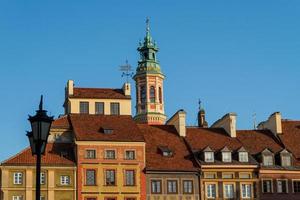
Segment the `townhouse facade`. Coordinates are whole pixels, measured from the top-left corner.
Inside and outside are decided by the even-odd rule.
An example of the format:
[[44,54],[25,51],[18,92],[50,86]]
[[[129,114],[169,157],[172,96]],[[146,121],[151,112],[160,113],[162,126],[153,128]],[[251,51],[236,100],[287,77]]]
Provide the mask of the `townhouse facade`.
[[[164,75],[157,58],[158,48],[151,35],[149,23],[147,23],[146,34],[143,42],[139,44],[138,50],[140,57],[134,78],[136,91],[136,112],[133,117],[132,110],[131,85],[127,82],[120,88],[88,88],[76,87],[73,80],[69,80],[65,88],[64,113],[53,122],[45,155],[42,158],[42,172],[41,176],[42,188],[41,200],[201,200],[212,199],[216,200],[231,199],[266,200],[287,199],[292,200],[300,199],[300,149],[299,145],[300,135],[300,121],[284,120],[279,112],[274,113],[266,121],[259,124],[256,130],[238,130],[236,126],[237,117],[236,113],[228,113],[210,126],[206,121],[204,108],[200,107],[198,111],[198,126],[186,126],[186,114],[185,110],[180,110],[168,119],[165,114],[164,87]],[[35,186],[35,159],[29,147],[1,163],[0,170],[0,200],[34,200]]]

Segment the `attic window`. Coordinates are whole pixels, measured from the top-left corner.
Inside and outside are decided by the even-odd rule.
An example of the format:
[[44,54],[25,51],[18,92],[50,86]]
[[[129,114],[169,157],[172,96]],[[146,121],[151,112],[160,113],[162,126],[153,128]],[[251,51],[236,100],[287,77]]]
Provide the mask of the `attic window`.
[[171,150],[166,146],[160,146],[159,149],[161,153],[164,157],[169,157],[173,156],[173,151]]
[[113,128],[105,127],[101,127],[100,130],[101,133],[106,134],[112,134],[113,132]]

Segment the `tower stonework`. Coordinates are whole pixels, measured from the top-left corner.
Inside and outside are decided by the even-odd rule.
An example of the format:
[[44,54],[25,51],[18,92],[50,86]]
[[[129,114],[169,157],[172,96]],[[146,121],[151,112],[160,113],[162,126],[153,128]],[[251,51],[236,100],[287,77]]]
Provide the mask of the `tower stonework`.
[[140,55],[140,59],[138,62],[138,66],[136,70],[136,73],[133,78],[136,83],[136,113],[135,120],[140,123],[155,124],[164,124],[166,120],[166,116],[164,112],[164,103],[163,86],[163,82],[165,77],[160,68],[160,66],[156,56],[158,49],[157,45],[152,39],[151,34],[150,36],[149,20],[147,20],[147,24],[146,35],[143,43],[140,42],[138,49],[137,49]]

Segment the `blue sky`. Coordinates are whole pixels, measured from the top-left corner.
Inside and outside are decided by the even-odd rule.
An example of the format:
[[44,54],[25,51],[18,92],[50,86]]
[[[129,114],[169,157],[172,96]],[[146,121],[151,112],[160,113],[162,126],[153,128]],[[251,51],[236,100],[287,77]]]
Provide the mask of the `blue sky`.
[[35,0],[27,1],[1,0],[0,5],[0,108],[1,112],[0,119],[2,141],[0,147],[0,161],[29,145],[24,131],[29,129],[27,114],[33,114],[37,107],[40,94],[44,94],[47,110],[56,117],[63,112],[62,106],[64,99],[64,87],[68,79],[74,79],[77,86],[86,87],[120,87],[125,82],[117,68],[128,59],[131,65],[136,67],[138,56],[137,50],[138,41],[144,37],[146,16],[150,17],[152,35],[159,45],[160,51],[158,55],[162,69],[166,76],[165,89],[166,112],[169,117],[181,107],[188,112],[188,125],[195,125],[198,99],[202,99],[207,115],[209,125],[228,112],[236,112],[238,116],[237,122],[240,129],[253,128],[253,113],[257,114],[257,121],[265,120],[273,111],[281,111],[284,118],[300,119],[300,96],[299,92],[300,62],[300,11],[300,2],[295,0],[213,1],[177,1],[161,0],[143,1],[139,0],[123,1],[95,1],[63,1],[59,0],[39,1]]

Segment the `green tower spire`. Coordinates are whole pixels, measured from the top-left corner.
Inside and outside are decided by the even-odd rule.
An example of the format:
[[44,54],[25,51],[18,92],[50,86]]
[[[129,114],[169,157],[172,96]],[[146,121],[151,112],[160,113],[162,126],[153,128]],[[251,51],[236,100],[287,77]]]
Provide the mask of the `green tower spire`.
[[140,56],[140,60],[138,61],[137,74],[137,75],[143,73],[161,73],[160,66],[158,61],[156,55],[159,49],[158,48],[155,41],[152,38],[150,32],[150,22],[149,18],[147,18],[146,23],[146,35],[143,42],[144,43],[140,42],[139,46],[137,49],[139,52]]

